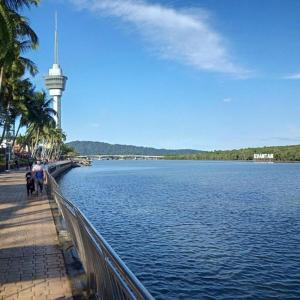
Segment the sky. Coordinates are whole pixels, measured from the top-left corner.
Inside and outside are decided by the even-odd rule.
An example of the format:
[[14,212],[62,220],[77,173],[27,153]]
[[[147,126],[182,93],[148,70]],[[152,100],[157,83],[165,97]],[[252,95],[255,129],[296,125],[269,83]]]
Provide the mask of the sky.
[[300,1],[296,0],[90,0],[43,0],[39,7],[23,12],[29,19],[40,40],[39,50],[25,54],[36,62],[40,72],[34,80],[38,88],[44,88],[43,77],[53,63],[54,13],[58,11],[59,43],[59,62],[68,80],[62,100],[62,126],[69,140],[86,140],[177,149],[188,148],[203,150],[231,149],[255,146],[300,144]]

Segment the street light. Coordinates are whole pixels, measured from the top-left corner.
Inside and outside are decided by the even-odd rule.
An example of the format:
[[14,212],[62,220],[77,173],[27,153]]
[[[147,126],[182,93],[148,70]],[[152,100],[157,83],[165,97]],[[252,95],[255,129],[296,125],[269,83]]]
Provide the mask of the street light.
[[6,170],[7,171],[11,170],[10,169],[10,162],[12,158],[12,143],[14,135],[14,122],[13,124],[9,124],[8,127],[6,134],[6,138],[5,145],[6,145],[5,152]]
[[10,167],[10,164],[9,164],[11,157],[11,146],[9,142],[8,141],[7,139],[6,142],[5,154],[6,166],[6,171],[9,171]]

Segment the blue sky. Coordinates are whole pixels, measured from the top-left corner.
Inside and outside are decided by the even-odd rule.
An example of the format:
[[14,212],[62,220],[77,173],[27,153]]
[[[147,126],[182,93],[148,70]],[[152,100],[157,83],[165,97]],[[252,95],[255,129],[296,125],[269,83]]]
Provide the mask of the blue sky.
[[68,136],[68,140],[88,140],[169,148],[228,149],[252,146],[300,144],[300,1],[294,0],[283,1],[279,0],[209,0],[205,1],[179,0],[43,0],[39,8],[24,12],[31,20],[31,24],[40,37],[40,46],[38,50],[28,55],[38,64],[40,73],[35,79],[38,87],[44,88],[42,78],[53,62],[53,43],[54,11],[59,11],[59,60],[64,72],[69,78],[62,102],[62,125]]

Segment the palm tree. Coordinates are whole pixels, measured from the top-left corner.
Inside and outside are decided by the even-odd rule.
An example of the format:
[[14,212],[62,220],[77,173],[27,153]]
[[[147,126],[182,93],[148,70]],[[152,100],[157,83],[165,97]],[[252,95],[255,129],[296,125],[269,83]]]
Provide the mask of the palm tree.
[[19,87],[17,91],[17,96],[15,102],[16,109],[15,110],[15,128],[17,128],[15,135],[13,139],[12,148],[14,148],[15,142],[21,128],[25,126],[30,123],[30,120],[32,112],[31,105],[34,98],[34,87],[31,82],[27,79],[26,79],[19,82]]
[[[0,143],[2,143],[6,133],[8,129],[13,123],[17,126],[19,132],[20,127],[24,126],[24,122],[26,118],[26,115],[30,109],[29,103],[33,97],[34,89],[32,84],[29,79],[22,80],[18,74],[15,74],[16,72],[12,70],[6,78],[5,83],[5,88],[2,94],[1,105],[3,127],[2,134],[0,138]],[[18,125],[16,124],[18,119],[20,121]]]
[[47,133],[44,138],[43,143],[43,150],[41,154],[42,158],[50,160],[55,159],[59,159],[61,152],[61,148],[63,144],[63,143],[66,139],[66,135],[65,134],[61,129],[55,128],[49,128]]
[[36,48],[38,44],[38,38],[34,31],[31,28],[27,19],[19,14],[18,11],[25,6],[29,7],[32,5],[37,5],[39,2],[39,0],[1,0],[0,5],[0,91],[1,93],[3,79],[6,67],[11,65],[12,62],[17,58],[21,57],[21,60],[25,60],[24,63],[26,63],[26,59],[23,58],[19,55],[26,50]]
[[49,133],[49,128],[55,128],[56,124],[53,117],[56,113],[54,109],[51,108],[52,99],[47,99],[46,93],[44,92],[35,92],[33,100],[31,103],[31,109],[28,121],[30,121],[26,132],[28,142],[30,146],[33,156],[36,156],[39,148],[39,145],[44,137]]
[[38,44],[38,39],[36,34],[31,28],[27,19],[18,13],[21,8],[39,4],[39,0],[1,0],[0,3],[0,127],[2,127],[2,134],[0,138],[1,144],[12,123],[16,121],[16,116],[21,113],[17,111],[17,107],[15,101],[21,94],[17,95],[15,91],[19,89],[19,83],[20,79],[24,74],[27,69],[32,75],[36,75],[37,69],[34,63],[21,55],[25,50],[36,48]]

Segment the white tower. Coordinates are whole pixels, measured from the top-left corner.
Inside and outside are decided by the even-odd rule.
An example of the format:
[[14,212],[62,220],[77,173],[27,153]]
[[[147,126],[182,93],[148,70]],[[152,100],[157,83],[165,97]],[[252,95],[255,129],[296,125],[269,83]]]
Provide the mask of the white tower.
[[48,75],[44,77],[46,87],[49,91],[50,96],[53,98],[53,107],[57,114],[54,116],[56,123],[57,128],[61,129],[61,101],[62,93],[65,89],[67,77],[63,75],[63,73],[58,62],[58,43],[57,20],[57,12],[55,15],[55,24],[54,47],[54,62],[53,66],[49,70]]

